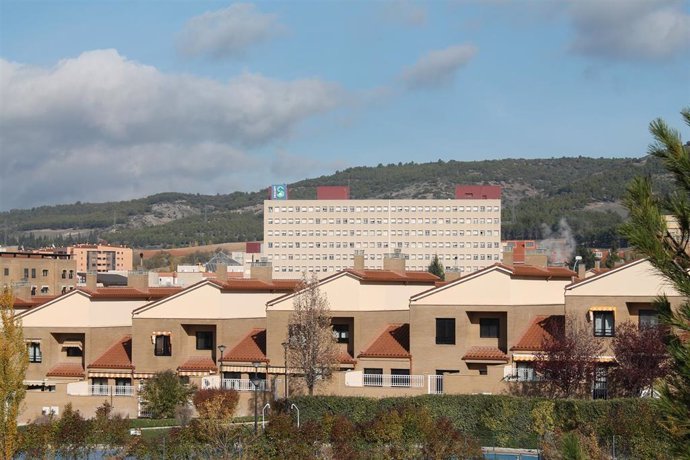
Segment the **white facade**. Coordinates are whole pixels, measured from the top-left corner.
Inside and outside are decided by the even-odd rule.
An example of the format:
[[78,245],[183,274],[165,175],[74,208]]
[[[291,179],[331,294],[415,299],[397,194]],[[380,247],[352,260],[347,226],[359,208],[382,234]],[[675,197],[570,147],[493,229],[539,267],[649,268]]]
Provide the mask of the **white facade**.
[[407,259],[406,270],[426,270],[436,253],[446,268],[455,268],[463,273],[473,272],[500,261],[501,199],[495,199],[361,200],[340,199],[336,200],[264,200],[264,254],[272,262],[275,278],[294,278],[304,271],[330,274],[343,269],[352,268],[355,250],[363,251],[366,269],[383,269],[383,255],[400,249]]

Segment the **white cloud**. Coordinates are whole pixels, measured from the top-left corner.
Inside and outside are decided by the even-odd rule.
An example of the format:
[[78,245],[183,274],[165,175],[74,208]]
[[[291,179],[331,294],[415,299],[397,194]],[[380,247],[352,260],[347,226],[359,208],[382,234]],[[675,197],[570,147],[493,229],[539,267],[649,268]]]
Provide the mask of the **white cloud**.
[[281,32],[284,28],[279,24],[276,15],[260,13],[253,4],[245,3],[236,3],[226,8],[216,11],[204,13],[189,20],[185,25],[178,38],[178,52],[188,56],[210,56],[216,58],[224,58],[237,56],[243,54],[247,48],[269,40]]
[[289,153],[284,151],[278,151],[272,159],[270,169],[273,176],[283,181],[288,181],[301,180],[305,178],[331,173],[336,170],[343,169],[348,166],[343,160],[327,160]]
[[575,53],[598,58],[629,60],[667,59],[690,49],[690,14],[684,9],[683,2],[675,0],[660,0],[656,1],[642,0],[610,1],[574,1],[569,4],[568,13],[573,24],[575,35],[570,45],[570,50]]
[[335,108],[342,100],[341,90],[337,85],[316,79],[280,81],[253,74],[244,74],[225,82],[185,75],[165,74],[152,67],[128,60],[113,50],[96,50],[60,62],[52,68],[39,68],[0,60],[0,154],[3,166],[0,176],[0,209],[46,203],[116,199],[169,190],[215,193],[220,181],[228,184],[219,191],[232,190],[232,184],[247,186],[246,175],[255,171],[258,162],[250,153],[274,140],[288,137],[296,126],[306,119]]
[[440,50],[435,50],[428,53],[417,61],[414,65],[405,70],[402,77],[406,85],[410,88],[432,88],[446,86],[452,83],[457,71],[462,67],[468,64],[477,52],[477,48],[473,45],[469,44],[459,44]]

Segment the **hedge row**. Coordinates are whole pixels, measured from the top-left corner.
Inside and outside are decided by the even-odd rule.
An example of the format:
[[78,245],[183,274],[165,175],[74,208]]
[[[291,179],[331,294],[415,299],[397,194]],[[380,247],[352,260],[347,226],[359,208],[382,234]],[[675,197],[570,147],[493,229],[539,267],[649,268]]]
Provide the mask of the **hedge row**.
[[361,397],[341,397],[329,396],[297,397],[290,401],[299,407],[302,421],[320,421],[325,414],[344,415],[355,423],[371,420],[375,415],[402,405],[423,406],[435,417],[446,417],[462,432],[478,440],[485,446],[525,448],[538,448],[544,440],[559,433],[575,431],[592,438],[604,449],[609,449],[615,437],[618,452],[626,452],[635,458],[664,458],[668,448],[658,421],[659,415],[653,400],[645,399],[584,400],[530,398],[496,395],[426,395],[415,397],[374,399]]

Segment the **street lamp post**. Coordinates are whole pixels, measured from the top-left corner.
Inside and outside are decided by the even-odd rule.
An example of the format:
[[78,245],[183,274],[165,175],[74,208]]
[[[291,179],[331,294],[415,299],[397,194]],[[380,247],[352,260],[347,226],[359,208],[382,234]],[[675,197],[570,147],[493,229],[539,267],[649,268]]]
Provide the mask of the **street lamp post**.
[[260,382],[258,375],[258,367],[262,364],[259,362],[253,362],[252,364],[255,370],[254,373],[254,377],[251,381],[254,387],[254,410],[255,414],[254,421],[254,431],[256,435],[258,432],[258,386]]
[[220,352],[219,369],[220,379],[220,389],[224,388],[223,385],[223,380],[222,363],[223,359],[224,351],[226,348],[226,346],[222,344],[218,346],[218,348]]
[[288,368],[287,355],[288,347],[289,343],[287,341],[282,343],[282,345],[284,349],[284,365],[285,369],[284,376],[284,397],[287,401],[288,395]]

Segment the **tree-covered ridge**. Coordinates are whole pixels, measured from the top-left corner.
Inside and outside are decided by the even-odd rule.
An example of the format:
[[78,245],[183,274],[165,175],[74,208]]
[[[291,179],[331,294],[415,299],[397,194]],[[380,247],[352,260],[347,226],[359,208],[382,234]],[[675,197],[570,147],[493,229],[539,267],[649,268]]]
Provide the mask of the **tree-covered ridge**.
[[[562,217],[566,217],[577,239],[594,246],[609,246],[617,237],[616,227],[623,221],[618,204],[625,192],[626,185],[636,174],[660,178],[665,172],[657,159],[651,157],[614,159],[577,157],[546,159],[515,159],[463,162],[452,160],[427,163],[405,163],[349,168],[331,175],[300,181],[289,185],[290,198],[315,198],[317,185],[350,185],[352,198],[453,198],[455,184],[476,184],[499,185],[503,187],[503,239],[541,238],[545,226],[554,227]],[[265,190],[213,195],[163,193],[129,201],[48,206],[0,213],[6,244],[49,243],[56,237],[33,238],[25,232],[43,229],[87,229],[111,242],[140,246],[184,246],[196,243],[214,243],[258,239],[262,239],[261,203],[268,196]]]

